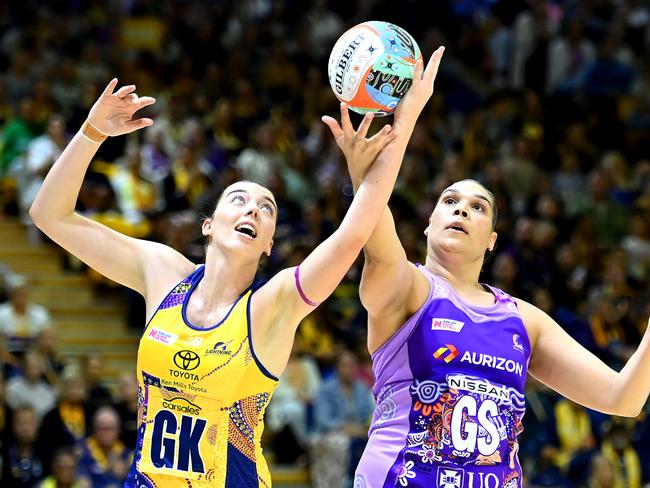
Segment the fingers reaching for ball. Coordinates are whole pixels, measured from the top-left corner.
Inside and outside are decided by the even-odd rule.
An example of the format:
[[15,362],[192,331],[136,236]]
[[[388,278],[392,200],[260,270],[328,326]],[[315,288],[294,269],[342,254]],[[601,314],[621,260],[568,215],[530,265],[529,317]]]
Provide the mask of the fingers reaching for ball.
[[355,132],[349,115],[348,108],[345,103],[341,103],[341,123],[329,116],[323,116],[322,120],[329,128],[332,133],[337,144],[341,149],[346,159],[349,169],[356,175],[363,177],[371,166],[382,149],[395,138],[397,132],[388,124],[384,125],[378,132],[368,137],[368,133],[374,118],[374,113],[366,113]]
[[423,69],[423,63],[421,59],[416,62],[412,86],[409,89],[404,97],[398,105],[395,111],[396,122],[406,116],[417,118],[424,107],[433,94],[435,80],[445,48],[441,46],[434,51],[427,64],[426,68]]
[[437,74],[441,60],[443,56],[445,50],[445,46],[439,46],[434,52],[430,58],[426,68],[422,77],[423,78],[418,78],[431,83],[432,86]]

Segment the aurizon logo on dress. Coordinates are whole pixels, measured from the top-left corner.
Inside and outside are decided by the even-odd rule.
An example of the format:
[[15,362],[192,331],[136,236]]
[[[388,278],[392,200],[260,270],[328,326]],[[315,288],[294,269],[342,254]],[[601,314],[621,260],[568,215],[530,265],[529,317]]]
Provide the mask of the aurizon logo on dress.
[[[523,365],[513,360],[488,354],[469,351],[465,351],[461,356],[460,361],[466,363],[483,366],[494,369],[506,371],[511,373],[515,373],[521,377],[523,374]],[[460,351],[452,344],[447,344],[438,348],[433,354],[434,358],[441,360],[447,363],[449,363],[461,355]]]

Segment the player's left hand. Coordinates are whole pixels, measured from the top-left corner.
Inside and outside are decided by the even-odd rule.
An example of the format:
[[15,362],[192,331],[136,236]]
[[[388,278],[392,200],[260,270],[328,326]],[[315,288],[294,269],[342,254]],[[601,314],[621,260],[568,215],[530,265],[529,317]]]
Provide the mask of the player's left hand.
[[355,131],[350,118],[347,104],[341,102],[341,124],[330,116],[323,116],[322,120],[330,129],[337,144],[341,149],[346,159],[351,175],[363,178],[381,150],[396,136],[397,132],[388,123],[374,135],[370,137],[366,137],[374,116],[372,113],[367,113]]

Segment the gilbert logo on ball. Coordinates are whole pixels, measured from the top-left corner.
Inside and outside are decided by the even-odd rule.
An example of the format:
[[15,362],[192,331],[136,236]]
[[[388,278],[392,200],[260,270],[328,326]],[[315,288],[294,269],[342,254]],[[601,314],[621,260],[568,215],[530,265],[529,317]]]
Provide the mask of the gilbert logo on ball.
[[379,21],[369,21],[356,25],[347,31],[338,39],[331,52],[328,65],[328,75],[331,87],[339,100],[347,103],[352,110],[362,114],[373,112],[377,115],[386,115],[392,113],[411,85],[416,61],[421,57],[420,49],[411,35],[403,29],[393,24]]

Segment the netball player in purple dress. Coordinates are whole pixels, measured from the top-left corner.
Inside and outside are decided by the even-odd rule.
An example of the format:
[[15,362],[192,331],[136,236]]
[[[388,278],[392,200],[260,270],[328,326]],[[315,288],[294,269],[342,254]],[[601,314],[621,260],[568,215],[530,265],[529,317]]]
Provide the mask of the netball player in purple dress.
[[[355,475],[354,487],[521,488],[522,470],[517,458],[518,436],[523,430],[525,380],[528,373],[564,396],[591,409],[619,416],[637,416],[650,393],[650,332],[646,332],[637,351],[620,372],[614,371],[569,336],[554,320],[534,306],[478,281],[486,250],[493,250],[497,238],[495,198],[486,188],[472,180],[458,181],[443,191],[426,227],[427,255],[424,266],[409,262],[399,239],[388,207],[364,249],[365,260],[360,289],[361,300],[369,315],[368,345],[372,358],[376,382],[373,389],[377,403],[366,448]],[[362,167],[349,167],[355,187],[366,170]],[[335,136],[342,130],[332,119],[327,122]],[[350,122],[342,118],[344,130]]]

